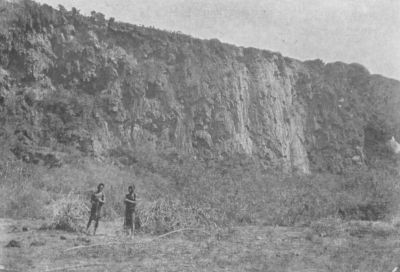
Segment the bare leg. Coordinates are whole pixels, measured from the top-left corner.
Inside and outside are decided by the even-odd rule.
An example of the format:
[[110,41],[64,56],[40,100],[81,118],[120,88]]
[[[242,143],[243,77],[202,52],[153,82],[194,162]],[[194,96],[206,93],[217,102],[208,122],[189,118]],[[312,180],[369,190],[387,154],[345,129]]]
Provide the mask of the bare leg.
[[88,231],[90,227],[91,223],[93,219],[92,220],[92,216],[90,216],[89,221],[88,221],[86,230]]
[[94,207],[93,204],[90,212],[90,215],[86,230],[88,233],[91,224],[93,220],[96,220],[96,214],[94,212]]
[[127,219],[128,221],[127,216],[125,211],[124,224],[123,226],[125,235],[127,235],[128,237],[129,233],[128,225],[127,221],[128,223]]
[[95,235],[99,224],[99,218],[96,218],[95,220],[95,224],[94,228],[93,235]]
[[132,217],[132,221],[130,226],[131,230],[131,238],[135,237],[134,236],[135,224],[136,220],[134,219],[136,219],[136,215],[135,212],[133,212]]

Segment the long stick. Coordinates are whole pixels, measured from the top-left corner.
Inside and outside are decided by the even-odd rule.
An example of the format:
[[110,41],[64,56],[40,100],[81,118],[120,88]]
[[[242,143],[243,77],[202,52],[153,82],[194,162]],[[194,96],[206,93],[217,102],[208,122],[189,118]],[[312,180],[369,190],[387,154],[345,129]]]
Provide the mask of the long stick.
[[50,272],[66,270],[81,268],[86,267],[94,266],[98,266],[107,265],[104,263],[97,263],[93,264],[86,264],[74,266],[62,267],[60,267],[48,270],[45,270],[45,272]]
[[83,248],[87,248],[99,246],[103,246],[117,244],[124,244],[120,242],[108,242],[110,243],[100,244],[96,244],[84,246],[77,246],[70,248],[69,248],[63,251],[65,252],[77,249]]
[[197,231],[202,232],[208,235],[212,235],[210,233],[205,231],[201,229],[189,228],[182,228],[184,229],[180,229],[169,232],[147,241],[137,242],[126,243],[124,242],[113,242],[101,244],[97,244],[82,246],[78,246],[66,249],[66,250],[63,251],[65,252],[77,249],[85,248],[89,248],[99,246],[103,246],[116,245],[123,244],[127,245],[138,244],[147,242],[151,242],[158,239],[165,237],[171,234],[188,230]]
[[118,245],[123,244],[125,245],[142,244],[146,242],[151,242],[155,239],[152,239],[147,241],[133,242],[128,243],[124,242],[112,242],[100,244],[96,244],[83,246],[78,246],[66,249],[63,251],[65,252],[77,249],[86,248],[101,246]]

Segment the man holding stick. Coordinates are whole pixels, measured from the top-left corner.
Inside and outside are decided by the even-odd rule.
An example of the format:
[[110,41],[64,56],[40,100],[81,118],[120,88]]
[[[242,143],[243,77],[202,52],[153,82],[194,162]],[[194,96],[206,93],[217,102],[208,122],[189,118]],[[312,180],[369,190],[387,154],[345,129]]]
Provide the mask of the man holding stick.
[[126,207],[125,212],[125,218],[124,227],[128,236],[130,232],[130,237],[133,237],[134,233],[134,225],[133,227],[134,221],[134,217],[136,205],[136,201],[135,186],[133,185],[128,187],[128,193],[125,197],[124,202]]
[[87,226],[87,231],[88,231],[92,221],[94,220],[95,222],[93,234],[94,236],[98,227],[100,216],[101,218],[101,208],[105,202],[105,196],[103,191],[104,187],[104,183],[100,183],[97,188],[97,192],[94,192],[91,197],[91,202],[92,206],[91,208],[90,217]]

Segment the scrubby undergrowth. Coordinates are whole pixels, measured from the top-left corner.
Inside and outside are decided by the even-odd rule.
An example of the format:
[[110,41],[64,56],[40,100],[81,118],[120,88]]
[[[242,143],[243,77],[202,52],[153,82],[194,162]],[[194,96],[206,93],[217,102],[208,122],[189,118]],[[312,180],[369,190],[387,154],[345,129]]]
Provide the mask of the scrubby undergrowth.
[[139,199],[138,214],[142,229],[152,233],[162,233],[183,227],[205,227],[210,228],[243,224],[255,224],[289,226],[306,225],[324,218],[340,218],[344,220],[384,220],[395,214],[398,204],[397,196],[399,192],[398,175],[386,170],[351,171],[343,175],[317,174],[302,176],[278,174],[271,170],[267,170],[250,159],[241,157],[222,161],[198,162],[175,153],[156,155],[154,152],[128,151],[130,156],[142,158],[128,167],[121,168],[110,163],[101,163],[87,159],[57,168],[37,167],[13,159],[1,163],[0,174],[2,181],[0,190],[2,202],[0,212],[2,217],[25,218],[52,218],[52,224],[58,228],[76,231],[82,227],[87,219],[90,193],[100,181],[104,183],[107,202],[103,210],[104,220],[112,219],[123,216],[124,207],[123,198],[127,188],[132,182],[136,185]]

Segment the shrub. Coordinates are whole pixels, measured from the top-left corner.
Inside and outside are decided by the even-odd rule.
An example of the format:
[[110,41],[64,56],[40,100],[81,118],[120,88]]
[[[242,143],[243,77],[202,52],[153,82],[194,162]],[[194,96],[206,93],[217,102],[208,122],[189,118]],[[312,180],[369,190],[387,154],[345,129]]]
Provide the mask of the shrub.
[[82,200],[79,196],[72,194],[68,194],[67,196],[63,197],[56,201],[51,205],[52,216],[51,223],[51,228],[67,231],[78,232],[82,232],[85,227],[85,222],[87,219],[89,209]]
[[266,209],[264,215],[267,224],[289,225],[304,224],[309,224],[313,221],[328,217],[339,217],[344,220],[383,220],[387,218],[396,210],[399,205],[396,195],[398,194],[399,190],[397,183],[397,177],[388,174],[382,171],[367,170],[348,173],[344,176],[325,174],[317,174],[306,176],[290,177],[275,181],[269,184],[269,200],[265,205]]
[[375,220],[381,220],[394,213],[399,206],[398,195],[399,191],[398,176],[384,171],[370,170],[366,171],[357,171],[346,174],[339,184],[339,192],[337,198],[338,205],[337,210],[339,214],[343,219]]
[[177,229],[182,228],[206,226],[209,225],[209,221],[205,212],[198,208],[190,207],[185,207],[178,199],[163,198],[150,202],[141,202],[138,206],[137,212],[142,230],[156,234],[165,233]]

